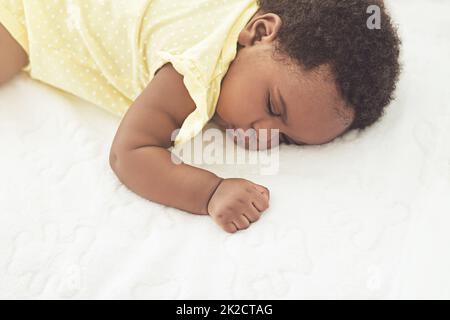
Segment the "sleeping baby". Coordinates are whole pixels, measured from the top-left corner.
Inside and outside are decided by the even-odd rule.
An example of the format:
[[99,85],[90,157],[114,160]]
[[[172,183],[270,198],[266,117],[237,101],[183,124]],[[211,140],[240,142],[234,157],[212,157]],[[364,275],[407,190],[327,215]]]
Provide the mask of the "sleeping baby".
[[[110,166],[121,182],[138,195],[155,202],[200,215],[209,215],[224,230],[231,233],[245,229],[258,220],[269,207],[269,189],[245,179],[224,179],[209,171],[182,163],[174,163],[170,148],[185,144],[202,131],[208,121],[213,121],[223,129],[253,131],[251,138],[257,142],[258,149],[271,148],[280,144],[305,145],[325,144],[352,130],[362,130],[379,120],[392,100],[400,70],[399,61],[400,39],[382,0],[79,0],[0,0],[0,84],[5,83],[21,71],[28,73],[30,77],[91,102],[120,117],[121,122],[111,146]],[[248,147],[250,140],[246,136],[243,147]]]

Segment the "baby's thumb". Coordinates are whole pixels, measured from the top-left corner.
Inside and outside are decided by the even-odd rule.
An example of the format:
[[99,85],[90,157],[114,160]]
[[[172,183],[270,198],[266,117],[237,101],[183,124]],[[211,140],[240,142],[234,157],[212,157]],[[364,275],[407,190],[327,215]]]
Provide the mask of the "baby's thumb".
[[254,185],[255,189],[261,193],[267,196],[268,199],[270,199],[270,193],[269,189],[261,185],[255,184]]

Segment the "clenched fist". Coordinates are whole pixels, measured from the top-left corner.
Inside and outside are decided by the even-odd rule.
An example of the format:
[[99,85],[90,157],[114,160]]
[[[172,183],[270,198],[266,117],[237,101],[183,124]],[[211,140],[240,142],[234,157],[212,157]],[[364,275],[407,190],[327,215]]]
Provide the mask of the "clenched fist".
[[269,206],[269,190],[261,185],[256,184],[244,179],[224,179],[215,191],[208,204],[208,212],[215,222],[227,232],[232,233],[246,229],[260,218],[262,214]]

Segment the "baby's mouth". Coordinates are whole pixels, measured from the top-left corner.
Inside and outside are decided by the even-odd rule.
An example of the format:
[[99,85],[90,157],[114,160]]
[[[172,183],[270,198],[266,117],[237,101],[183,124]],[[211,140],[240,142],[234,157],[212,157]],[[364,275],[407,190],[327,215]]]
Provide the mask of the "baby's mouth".
[[259,141],[258,136],[255,130],[247,131],[245,131],[241,129],[232,128],[228,128],[226,131],[227,136],[234,141],[235,144],[245,149],[250,150],[258,150]]

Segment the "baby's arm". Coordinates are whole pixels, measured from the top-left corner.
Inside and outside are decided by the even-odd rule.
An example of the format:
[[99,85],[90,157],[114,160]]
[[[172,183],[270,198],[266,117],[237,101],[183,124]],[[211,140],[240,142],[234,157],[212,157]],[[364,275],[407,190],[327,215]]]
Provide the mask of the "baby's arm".
[[[205,215],[210,214],[226,231],[233,232],[248,227],[250,223],[258,220],[261,213],[268,207],[268,192],[262,187],[242,179],[229,179],[225,180],[208,171],[185,164],[176,164],[172,161],[171,154],[168,149],[172,144],[171,137],[174,130],[180,128],[183,122],[190,113],[195,110],[195,105],[183,83],[183,78],[176,71],[171,64],[166,64],[155,76],[151,82],[130,108],[122,121],[113,142],[110,155],[110,165],[122,183],[138,195],[155,202],[197,214]],[[244,213],[249,217],[250,222],[243,221]],[[267,193],[265,198],[262,193]]]

